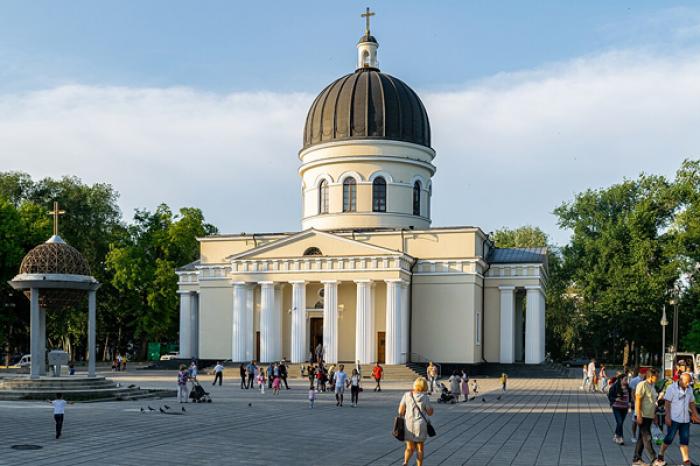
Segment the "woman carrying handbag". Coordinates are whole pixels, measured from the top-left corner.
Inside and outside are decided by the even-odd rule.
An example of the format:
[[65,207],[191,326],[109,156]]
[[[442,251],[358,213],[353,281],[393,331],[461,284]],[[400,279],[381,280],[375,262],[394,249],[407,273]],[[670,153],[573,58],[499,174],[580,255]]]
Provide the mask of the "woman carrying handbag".
[[416,453],[417,466],[423,465],[424,449],[424,443],[427,437],[435,435],[435,431],[427,416],[432,416],[433,410],[427,393],[428,389],[428,383],[425,378],[420,377],[415,380],[412,390],[404,394],[401,400],[398,412],[399,417],[404,419],[403,439],[407,445],[404,454],[404,465],[408,464],[415,450]]

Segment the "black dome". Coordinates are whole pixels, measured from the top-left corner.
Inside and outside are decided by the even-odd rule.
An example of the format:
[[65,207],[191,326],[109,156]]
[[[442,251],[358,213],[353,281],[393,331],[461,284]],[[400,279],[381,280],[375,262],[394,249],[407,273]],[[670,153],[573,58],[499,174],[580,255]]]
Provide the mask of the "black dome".
[[407,85],[398,79],[373,68],[362,68],[336,80],[325,88],[314,101],[308,113],[304,131],[304,148],[321,143],[357,139],[379,139],[403,141],[430,147],[430,126],[426,110],[417,94]]

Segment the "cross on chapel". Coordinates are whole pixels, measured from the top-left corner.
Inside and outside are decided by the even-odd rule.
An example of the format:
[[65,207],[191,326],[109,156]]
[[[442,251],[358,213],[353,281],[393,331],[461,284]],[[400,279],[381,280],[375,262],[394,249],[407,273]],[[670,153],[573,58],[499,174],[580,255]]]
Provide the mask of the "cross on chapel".
[[65,214],[65,210],[61,210],[59,209],[59,205],[57,201],[54,201],[53,206],[53,210],[48,213],[48,214],[53,216],[53,235],[58,235],[58,230],[59,216]]
[[371,16],[373,16],[376,14],[373,12],[371,12],[369,7],[367,7],[365,13],[361,14],[361,17],[364,17],[366,21],[366,34],[370,36],[370,20]]

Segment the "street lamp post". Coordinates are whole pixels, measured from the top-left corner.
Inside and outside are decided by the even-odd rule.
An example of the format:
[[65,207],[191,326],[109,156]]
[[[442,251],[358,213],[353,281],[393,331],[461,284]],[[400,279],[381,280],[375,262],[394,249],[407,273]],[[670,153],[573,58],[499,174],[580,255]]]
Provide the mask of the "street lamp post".
[[665,356],[666,348],[665,344],[666,334],[666,327],[669,323],[666,315],[665,305],[664,303],[660,324],[662,327],[662,339],[661,366],[661,371],[662,377],[664,377],[665,365]]
[[670,302],[674,307],[673,328],[673,351],[676,352],[678,351],[678,331],[679,327],[678,322],[679,317],[678,316],[679,290],[677,286],[673,289],[673,296]]

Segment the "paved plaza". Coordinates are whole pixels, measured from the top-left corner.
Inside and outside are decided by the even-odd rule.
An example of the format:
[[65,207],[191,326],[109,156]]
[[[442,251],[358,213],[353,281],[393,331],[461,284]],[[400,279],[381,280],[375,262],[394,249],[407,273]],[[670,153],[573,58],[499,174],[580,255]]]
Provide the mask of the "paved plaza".
[[[237,381],[227,380],[222,388],[205,384],[215,400],[210,404],[187,404],[184,415],[165,415],[157,411],[141,413],[140,407],[157,409],[166,404],[176,413],[181,407],[174,399],[76,404],[67,407],[63,438],[54,440],[51,407],[47,404],[31,402],[0,402],[0,437],[3,441],[0,465],[131,465],[150,464],[187,465],[243,464],[256,465],[286,464],[315,465],[401,465],[403,445],[390,436],[392,419],[402,392],[400,384],[391,384],[381,393],[373,393],[368,387],[361,395],[359,408],[337,408],[332,394],[320,394],[315,409],[308,409],[306,385],[301,380],[293,381],[292,389],[277,396],[239,389]],[[629,440],[629,420],[627,424],[626,446],[617,446],[611,441],[614,422],[604,395],[583,393],[578,386],[579,380],[547,379],[511,379],[508,392],[499,399],[496,380],[479,380],[486,403],[480,399],[453,405],[437,405],[433,419],[438,435],[426,443],[426,465],[623,465],[631,463],[633,445]],[[172,386],[175,373],[134,371],[117,377],[124,383],[136,383],[144,387]],[[700,459],[700,429],[691,430],[691,453]],[[670,464],[680,463],[678,448],[674,445],[666,456]],[[43,449],[22,451],[11,449],[16,444],[40,445]]]

